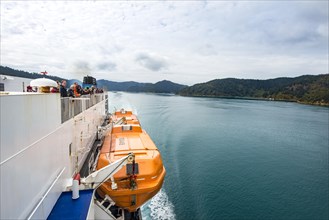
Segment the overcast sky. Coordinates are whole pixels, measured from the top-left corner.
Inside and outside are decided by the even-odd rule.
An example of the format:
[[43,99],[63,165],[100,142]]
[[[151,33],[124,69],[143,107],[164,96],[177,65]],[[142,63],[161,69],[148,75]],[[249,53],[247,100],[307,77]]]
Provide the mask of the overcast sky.
[[189,85],[214,79],[231,77],[240,78],[266,79],[287,76],[291,77],[306,74],[323,74],[328,72],[328,1],[183,1],[179,2],[165,1],[127,1],[95,1],[45,1],[1,1],[1,65],[31,72],[39,72],[47,70],[49,74],[71,79],[76,78],[81,80],[84,75],[88,74],[100,79],[119,81],[155,82],[165,79]]

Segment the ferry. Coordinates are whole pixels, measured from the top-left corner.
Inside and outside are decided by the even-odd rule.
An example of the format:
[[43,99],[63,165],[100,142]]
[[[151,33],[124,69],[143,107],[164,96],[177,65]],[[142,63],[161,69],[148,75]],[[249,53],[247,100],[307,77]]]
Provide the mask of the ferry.
[[[13,92],[4,91],[0,92],[0,105],[1,127],[0,150],[1,188],[0,219],[109,219],[114,220],[141,219],[140,206],[157,193],[161,187],[164,179],[165,173],[160,154],[151,139],[141,127],[137,117],[130,112],[123,110],[119,113],[108,114],[108,98],[106,93],[84,95],[78,98],[61,98],[59,93],[48,93],[49,87],[54,86],[54,82],[47,81],[51,85],[41,85],[39,79],[38,86],[38,92]],[[34,83],[32,79],[30,86]]]

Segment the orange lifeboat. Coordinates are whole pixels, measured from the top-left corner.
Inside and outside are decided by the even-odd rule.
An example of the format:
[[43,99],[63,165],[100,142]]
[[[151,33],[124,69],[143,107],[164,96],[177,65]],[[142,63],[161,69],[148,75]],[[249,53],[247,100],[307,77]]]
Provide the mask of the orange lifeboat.
[[98,190],[98,194],[103,198],[106,194],[110,196],[117,206],[125,209],[130,212],[134,212],[157,193],[161,189],[166,172],[162,162],[161,156],[159,151],[147,133],[142,128],[136,116],[130,111],[126,111],[122,109],[122,110],[115,112],[111,119],[113,126],[111,131],[105,137],[101,150],[97,166],[98,170],[107,165],[133,152],[135,156],[135,160],[131,163],[125,166],[115,174],[113,178],[110,179],[101,185]]

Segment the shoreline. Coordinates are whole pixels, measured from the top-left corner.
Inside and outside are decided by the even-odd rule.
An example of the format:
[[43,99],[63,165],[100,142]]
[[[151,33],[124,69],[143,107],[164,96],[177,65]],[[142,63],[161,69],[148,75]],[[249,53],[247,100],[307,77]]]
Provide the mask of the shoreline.
[[220,96],[202,95],[186,95],[176,94],[183,97],[190,97],[209,98],[213,98],[232,99],[236,99],[247,100],[266,101],[271,101],[288,102],[292,102],[300,104],[318,106],[325,107],[329,107],[329,103],[319,102],[311,102],[295,100],[278,99],[270,98],[265,98],[247,97],[243,97],[225,96]]
[[309,102],[294,100],[275,99],[273,98],[264,98],[248,97],[244,97],[224,96],[219,96],[199,95],[184,95],[172,93],[165,93],[145,92],[141,92],[123,91],[107,91],[110,92],[118,92],[135,93],[152,94],[156,95],[175,96],[187,97],[206,98],[212,98],[231,99],[249,100],[262,101],[270,101],[285,102],[289,102],[307,105],[318,106],[325,107],[329,107],[329,103]]

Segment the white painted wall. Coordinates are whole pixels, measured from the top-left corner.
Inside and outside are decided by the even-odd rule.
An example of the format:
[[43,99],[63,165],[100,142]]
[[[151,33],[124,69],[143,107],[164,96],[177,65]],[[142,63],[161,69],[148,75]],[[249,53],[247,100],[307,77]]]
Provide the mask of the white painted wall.
[[24,84],[24,89],[26,92],[26,88],[30,83],[33,79],[24,78],[11,76],[4,75],[0,75],[0,83],[3,83],[4,85],[4,91],[10,91],[23,92],[23,82]]
[[[79,151],[79,164],[81,164],[86,151],[89,147],[88,145],[95,137],[97,127],[102,121],[104,113],[105,101],[101,102],[82,113],[62,124],[60,122],[61,120],[59,94],[45,94],[25,93],[18,95],[0,95],[1,133],[1,158],[0,162],[1,186],[1,210],[0,219],[27,219],[38,204],[40,205],[32,217],[34,219],[46,219],[57,200],[65,185],[65,182],[71,178],[74,172],[75,165],[75,152],[71,157],[69,154],[69,147],[72,142],[72,152]],[[79,139],[77,143],[75,136],[80,136],[81,132],[85,135],[83,140]],[[45,196],[47,190],[49,193]]]
[[1,141],[0,139],[1,152],[0,161],[3,161],[12,155],[22,150],[37,140],[53,131],[61,125],[61,118],[60,97],[59,93],[48,94],[34,93],[20,93],[22,94],[4,95],[0,95],[0,100],[1,110],[0,114],[1,120]]

